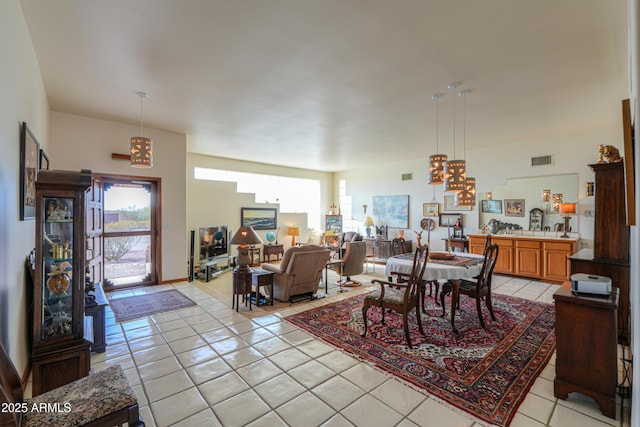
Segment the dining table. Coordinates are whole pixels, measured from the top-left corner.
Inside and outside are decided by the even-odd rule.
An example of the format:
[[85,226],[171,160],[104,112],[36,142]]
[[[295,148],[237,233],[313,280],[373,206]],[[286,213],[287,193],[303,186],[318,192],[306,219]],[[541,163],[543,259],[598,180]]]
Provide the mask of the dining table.
[[[435,259],[429,258],[424,273],[421,291],[422,306],[424,311],[424,284],[430,281],[441,280],[449,280],[452,284],[451,320],[450,321],[453,332],[457,334],[458,330],[455,326],[455,309],[458,305],[459,295],[460,280],[472,278],[480,274],[484,259],[483,255],[468,253],[451,253],[450,259]],[[390,257],[386,260],[385,275],[391,280],[393,273],[401,273],[410,274],[413,266],[413,254],[403,254]]]

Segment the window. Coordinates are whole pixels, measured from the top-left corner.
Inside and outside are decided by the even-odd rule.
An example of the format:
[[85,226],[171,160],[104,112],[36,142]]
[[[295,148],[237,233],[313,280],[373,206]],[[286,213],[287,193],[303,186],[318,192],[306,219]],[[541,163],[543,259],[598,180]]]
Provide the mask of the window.
[[321,196],[319,180],[269,175],[196,167],[194,167],[194,179],[230,182],[237,182],[237,192],[255,193],[255,203],[280,203],[280,212],[306,212],[308,216],[308,227],[317,230],[321,230],[321,211],[320,206]]

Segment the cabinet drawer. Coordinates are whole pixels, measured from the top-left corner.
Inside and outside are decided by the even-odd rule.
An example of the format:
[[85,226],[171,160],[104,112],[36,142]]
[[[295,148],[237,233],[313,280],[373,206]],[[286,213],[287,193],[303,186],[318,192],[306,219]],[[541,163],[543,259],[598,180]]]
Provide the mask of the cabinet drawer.
[[501,247],[513,247],[513,242],[515,242],[511,239],[503,239],[493,238],[492,241],[493,244],[496,244]]
[[537,241],[523,240],[517,240],[516,243],[516,248],[521,248],[540,249],[541,245],[541,242]]
[[547,250],[557,250],[562,251],[573,252],[572,247],[573,249],[573,243],[571,242],[563,243],[565,242],[544,242],[544,249]]

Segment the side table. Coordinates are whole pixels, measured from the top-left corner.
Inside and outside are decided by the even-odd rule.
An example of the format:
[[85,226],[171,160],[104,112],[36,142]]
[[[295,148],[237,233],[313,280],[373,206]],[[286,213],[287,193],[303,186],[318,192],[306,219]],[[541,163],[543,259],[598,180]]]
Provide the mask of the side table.
[[280,260],[280,256],[284,254],[284,244],[268,244],[263,246],[263,252],[264,262],[270,263],[270,255],[276,255],[276,260]]
[[608,417],[616,419],[617,352],[617,319],[618,289],[614,288],[612,294],[600,296],[573,294],[570,287],[570,282],[566,282],[553,295],[556,308],[556,375],[554,381],[554,396],[566,400],[570,392],[577,392],[593,398],[598,404],[603,414]]
[[466,237],[460,238],[458,237],[456,238],[453,237],[449,239],[441,239],[445,241],[445,251],[449,251],[449,244],[453,250],[458,249],[462,252],[469,252],[469,239]]
[[232,308],[235,308],[237,312],[239,308],[239,296],[242,295],[246,307],[247,299],[251,311],[251,300],[250,296],[252,284],[252,269],[242,270],[234,269],[232,273]]
[[90,347],[90,351],[98,353],[104,352],[106,348],[105,331],[105,307],[108,306],[108,302],[102,288],[101,283],[95,283],[94,286],[95,290],[86,293],[90,296],[92,295],[96,298],[85,298],[85,316],[92,317],[93,331],[93,342]]
[[269,286],[269,301],[271,306],[273,306],[273,283],[274,273],[270,271],[265,270],[261,268],[253,268],[252,271],[252,284],[255,288],[256,302],[256,306],[260,306],[260,286]]

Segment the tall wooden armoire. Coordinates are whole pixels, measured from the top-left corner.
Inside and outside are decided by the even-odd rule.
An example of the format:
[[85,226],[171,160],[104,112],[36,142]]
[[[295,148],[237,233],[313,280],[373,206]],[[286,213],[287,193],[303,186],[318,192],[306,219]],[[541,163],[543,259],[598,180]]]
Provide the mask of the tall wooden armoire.
[[593,250],[583,250],[570,257],[571,267],[571,273],[587,273],[610,277],[613,286],[619,289],[618,320],[618,332],[619,342],[629,343],[630,265],[630,254],[629,250],[630,238],[630,229],[626,221],[625,189],[624,176],[624,163],[621,161],[613,163],[600,163],[589,165],[595,174],[595,206],[594,245]]

